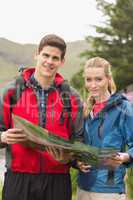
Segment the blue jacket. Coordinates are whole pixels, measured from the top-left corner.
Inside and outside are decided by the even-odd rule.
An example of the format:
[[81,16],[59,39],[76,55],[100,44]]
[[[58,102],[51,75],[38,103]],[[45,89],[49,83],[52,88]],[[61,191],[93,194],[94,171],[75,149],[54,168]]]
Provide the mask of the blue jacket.
[[[107,104],[94,118],[90,115],[86,118],[85,123],[85,129],[84,133],[85,143],[93,146],[102,148],[105,147],[112,147],[117,148],[119,152],[124,152],[126,144],[128,147],[128,151],[129,155],[133,158],[133,106],[125,97],[120,94],[116,93],[116,94],[112,95]],[[93,167],[90,172],[87,173],[79,172],[78,179],[78,184],[81,189],[88,191],[94,192],[115,193],[125,193],[124,183],[124,179],[125,171],[127,165],[123,164],[118,167],[114,170],[113,184],[111,185],[107,183],[109,169],[105,168],[101,168],[97,169]]]

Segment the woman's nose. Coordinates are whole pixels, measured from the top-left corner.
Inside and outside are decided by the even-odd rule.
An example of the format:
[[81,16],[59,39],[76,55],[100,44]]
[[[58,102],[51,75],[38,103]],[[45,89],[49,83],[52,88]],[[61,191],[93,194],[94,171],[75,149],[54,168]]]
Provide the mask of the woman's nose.
[[96,86],[96,82],[94,81],[91,82],[91,87],[95,87]]

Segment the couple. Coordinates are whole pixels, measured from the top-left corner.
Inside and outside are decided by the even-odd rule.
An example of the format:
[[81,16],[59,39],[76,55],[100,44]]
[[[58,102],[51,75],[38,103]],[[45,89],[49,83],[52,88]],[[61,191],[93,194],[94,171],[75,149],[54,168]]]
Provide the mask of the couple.
[[[132,163],[133,153],[133,112],[132,107],[125,97],[117,93],[114,81],[112,76],[110,63],[104,59],[99,57],[92,58],[87,61],[84,70],[85,87],[88,91],[89,96],[83,110],[83,104],[80,99],[78,94],[65,82],[63,78],[58,72],[59,68],[62,67],[65,61],[66,45],[65,41],[57,35],[46,35],[41,40],[35,56],[36,62],[36,67],[24,69],[20,77],[12,82],[5,90],[0,100],[0,144],[1,148],[6,148],[6,164],[7,170],[5,177],[2,198],[4,200],[71,200],[71,183],[69,170],[73,162],[71,157],[58,149],[48,148],[44,151],[24,146],[20,144],[28,139],[23,130],[13,127],[12,113],[24,118],[30,121],[34,124],[39,125],[59,136],[69,140],[72,136],[78,141],[83,141],[87,144],[101,148],[106,147],[113,147],[118,149],[118,153],[112,158],[106,159],[106,165],[112,167],[111,175],[114,183],[110,186],[107,182],[108,176],[110,176],[108,168],[102,168],[96,169],[77,161],[77,165],[79,169],[78,182],[78,200],[101,200],[106,197],[111,200],[116,200],[125,199],[124,178],[126,167]],[[64,93],[69,94],[69,109],[64,107],[63,97]],[[129,145],[129,150],[125,153],[125,145]],[[61,158],[65,158],[65,163],[60,162]]]

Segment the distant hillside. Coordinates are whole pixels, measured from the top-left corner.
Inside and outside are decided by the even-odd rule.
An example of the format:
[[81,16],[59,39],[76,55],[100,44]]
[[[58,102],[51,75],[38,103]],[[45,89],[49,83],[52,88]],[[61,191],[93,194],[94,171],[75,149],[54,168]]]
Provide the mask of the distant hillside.
[[[21,44],[13,42],[3,38],[0,38],[0,84],[4,82],[13,78],[18,72],[18,67],[22,64],[27,66],[29,65],[33,65],[35,64],[34,59],[34,53],[36,49],[36,45],[30,44]],[[77,42],[72,42],[67,44],[67,48],[66,61],[65,66],[61,68],[61,72],[69,81],[73,74],[75,73],[81,68],[81,64],[83,61],[83,59],[79,58],[79,54],[83,51],[87,49],[88,49],[88,43],[87,45],[86,41],[75,41]]]
[[18,66],[21,64],[27,65],[28,64],[32,64],[33,62],[33,53],[35,50],[35,45],[24,45],[13,42],[3,38],[0,38],[0,74],[0,82],[2,82],[10,79],[15,76],[18,72]]
[[81,65],[84,61],[84,59],[79,56],[81,52],[82,52],[89,48],[89,47],[86,41],[75,41],[77,42],[72,42],[67,44],[67,45],[66,62],[64,66],[61,70],[61,72],[69,81],[70,79],[74,74],[80,70],[82,66]]

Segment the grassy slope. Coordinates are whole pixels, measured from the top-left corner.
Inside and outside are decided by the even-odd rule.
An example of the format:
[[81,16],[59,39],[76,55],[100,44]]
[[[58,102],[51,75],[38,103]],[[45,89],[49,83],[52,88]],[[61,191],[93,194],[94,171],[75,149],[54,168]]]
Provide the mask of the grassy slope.
[[[14,77],[18,72],[18,66],[21,64],[28,64],[32,61],[30,61],[31,57],[34,47],[33,45],[28,45],[30,46],[25,45],[21,45],[10,41],[2,38],[0,38],[0,86],[4,84],[6,82]],[[30,58],[30,59],[28,58],[29,56]]]

